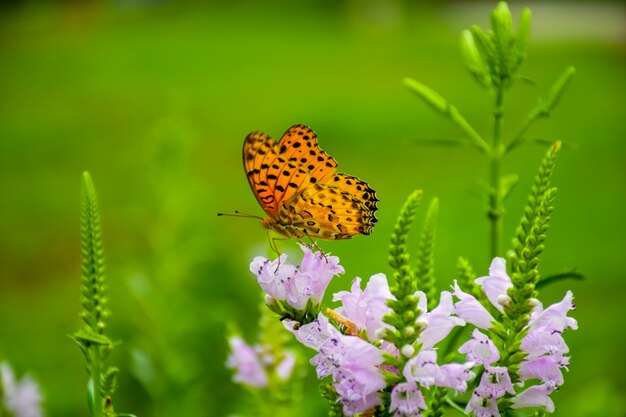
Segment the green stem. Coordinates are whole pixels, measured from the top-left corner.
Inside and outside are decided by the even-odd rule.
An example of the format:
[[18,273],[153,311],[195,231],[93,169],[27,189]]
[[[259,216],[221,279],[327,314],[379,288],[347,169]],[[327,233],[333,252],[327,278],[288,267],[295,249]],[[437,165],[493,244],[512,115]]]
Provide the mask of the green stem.
[[103,409],[102,386],[102,368],[101,347],[98,345],[92,345],[92,364],[91,375],[93,382],[93,417],[104,417]]
[[501,142],[501,132],[503,120],[503,102],[504,88],[501,82],[497,87],[496,98],[494,112],[494,121],[493,140],[491,150],[491,157],[490,174],[491,184],[490,205],[488,214],[491,224],[490,243],[491,241],[491,258],[497,257],[500,253],[501,227],[501,218],[502,214],[501,199],[502,194],[500,176],[500,165],[503,153],[503,148]]

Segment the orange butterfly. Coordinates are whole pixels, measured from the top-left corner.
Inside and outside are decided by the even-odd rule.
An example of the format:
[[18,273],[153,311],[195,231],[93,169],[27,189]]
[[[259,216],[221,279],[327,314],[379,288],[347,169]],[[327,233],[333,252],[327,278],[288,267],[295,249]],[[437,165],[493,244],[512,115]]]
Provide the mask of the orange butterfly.
[[367,183],[353,176],[336,172],[337,164],[335,160],[320,149],[317,143],[317,135],[305,125],[297,124],[288,129],[278,143],[265,133],[253,132],[246,137],[243,148],[243,161],[248,180],[255,196],[269,217],[263,218],[260,223],[265,229],[274,231],[288,238],[309,239],[317,238],[333,240],[340,239],[348,239],[359,234],[370,234],[377,220],[375,216],[378,200],[374,191]]

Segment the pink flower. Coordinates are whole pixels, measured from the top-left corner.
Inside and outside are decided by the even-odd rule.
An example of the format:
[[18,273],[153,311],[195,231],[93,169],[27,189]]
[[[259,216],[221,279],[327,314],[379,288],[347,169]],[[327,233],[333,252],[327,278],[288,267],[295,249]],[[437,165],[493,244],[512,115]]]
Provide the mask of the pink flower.
[[427,387],[435,384],[436,381],[440,381],[445,378],[436,362],[437,358],[437,352],[433,350],[421,350],[419,354],[412,358],[406,363],[403,374],[407,381],[412,382],[416,382],[423,386]]
[[383,316],[391,312],[391,310],[386,304],[387,300],[394,298],[390,291],[385,275],[381,273],[375,275],[370,278],[366,286],[365,290],[361,290],[360,285],[361,280],[357,277],[352,283],[351,291],[340,291],[334,295],[333,301],[342,301],[342,306],[336,311],[357,325],[359,329],[363,329],[367,332],[368,339],[374,342],[380,340],[379,329],[392,327],[382,321]]
[[290,377],[293,371],[296,362],[296,358],[293,352],[286,352],[284,359],[280,362],[276,368],[276,373],[281,381],[287,381]]
[[467,405],[465,412],[468,413],[473,410],[475,417],[500,417],[497,405],[497,399],[493,393],[493,392],[488,389],[479,386],[474,391]]
[[508,297],[507,290],[513,286],[510,278],[506,272],[506,263],[505,259],[496,256],[493,260],[489,269],[489,275],[475,279],[475,282],[480,285],[489,300],[500,312],[504,312],[502,301],[504,297]]
[[241,337],[233,336],[229,340],[231,352],[227,360],[227,367],[235,370],[235,375],[232,377],[235,382],[251,386],[257,388],[265,388],[268,384],[268,377],[256,350],[247,344]]
[[250,265],[250,269],[256,276],[259,284],[266,294],[277,300],[286,301],[292,308],[303,309],[311,299],[313,305],[319,304],[332,277],[338,274],[344,273],[344,268],[339,265],[339,258],[330,256],[325,256],[320,252],[312,252],[310,248],[304,245],[299,245],[304,253],[302,264],[299,268],[287,262],[287,255],[281,255],[278,259],[271,261],[263,257],[255,257]]
[[427,299],[425,293],[419,291],[415,293],[419,297],[418,306],[422,312],[418,319],[427,323],[426,327],[420,334],[418,339],[422,344],[422,349],[429,349],[446,337],[455,326],[465,326],[465,321],[460,318],[453,316],[454,310],[451,293],[447,291],[442,292],[440,298],[440,303],[431,312],[427,312]]
[[552,333],[540,329],[536,329],[529,332],[522,340],[520,347],[527,355],[526,359],[528,360],[542,356],[546,354],[562,356],[570,351],[569,349],[560,333],[556,332]]
[[492,322],[496,320],[475,297],[462,291],[458,285],[457,281],[455,279],[454,286],[454,294],[460,301],[455,304],[454,307],[456,315],[460,317],[467,322],[481,329],[488,329],[492,327]]
[[568,365],[569,361],[568,357],[561,357],[553,355],[548,355],[521,362],[519,373],[521,381],[525,381],[534,378],[539,379],[545,383],[552,386],[558,386],[563,384],[564,380],[563,375],[560,368]]
[[472,334],[472,338],[459,348],[459,352],[467,354],[467,360],[478,364],[489,365],[499,360],[500,356],[499,351],[489,337],[480,332],[479,330],[475,329]]
[[391,403],[389,411],[394,412],[394,417],[417,417],[422,415],[422,410],[428,409],[422,393],[415,382],[405,382],[396,385],[391,392]]
[[474,367],[474,362],[467,362],[463,364],[453,363],[443,365],[439,367],[442,377],[436,381],[436,386],[451,388],[458,392],[463,393],[467,390],[467,381],[471,380],[475,377],[475,373],[470,370]]
[[516,409],[530,407],[545,407],[547,412],[553,412],[555,408],[553,402],[549,397],[549,395],[555,388],[546,384],[532,386],[525,390],[512,399],[512,408]]

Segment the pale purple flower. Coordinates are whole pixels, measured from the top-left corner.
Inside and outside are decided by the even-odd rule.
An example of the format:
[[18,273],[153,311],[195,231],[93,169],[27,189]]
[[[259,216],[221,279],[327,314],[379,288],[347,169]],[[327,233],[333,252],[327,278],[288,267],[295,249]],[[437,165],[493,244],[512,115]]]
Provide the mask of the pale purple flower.
[[441,378],[435,382],[437,386],[451,388],[458,392],[463,393],[467,390],[467,381],[471,380],[475,377],[475,373],[470,370],[474,367],[474,362],[467,362],[463,364],[453,363],[441,365],[439,368],[441,372]]
[[256,276],[259,284],[266,294],[277,300],[285,301],[291,306],[297,309],[303,309],[310,299],[314,305],[319,304],[329,283],[333,276],[344,272],[343,267],[339,265],[339,258],[331,256],[325,256],[320,252],[314,252],[305,245],[299,245],[304,253],[301,266],[297,267],[287,262],[287,255],[281,255],[278,259],[271,261],[263,257],[255,257],[250,265],[250,269]]
[[280,380],[287,381],[290,377],[293,371],[296,362],[296,358],[293,352],[287,351],[283,359],[276,368],[276,373]]
[[503,297],[508,297],[507,290],[513,286],[510,278],[506,272],[506,262],[504,258],[497,257],[492,260],[489,270],[489,275],[475,279],[475,282],[481,286],[485,294],[494,307],[495,307],[501,312],[505,312],[502,303]]
[[500,417],[497,405],[497,397],[489,390],[480,386],[474,390],[474,391],[467,405],[465,412],[468,413],[473,410],[475,417]]
[[511,394],[515,393],[507,367],[485,366],[485,371],[482,376],[479,386],[482,388],[486,389],[493,393],[495,398],[500,398],[507,392]]
[[354,401],[350,401],[342,400],[343,406],[343,412],[345,416],[352,416],[370,409],[380,404],[382,400],[379,393],[375,392],[368,395],[364,398]]
[[536,329],[529,332],[522,340],[520,347],[523,351],[527,353],[527,360],[533,359],[547,354],[561,356],[562,356],[570,351],[562,336],[559,332],[547,332],[541,329]]
[[437,357],[437,352],[433,350],[422,350],[414,357],[407,362],[403,371],[403,374],[407,381],[412,382],[416,382],[423,386],[427,387],[433,385],[438,381],[443,380],[444,376],[436,363]]
[[483,329],[488,329],[492,327],[492,322],[496,320],[479,301],[475,297],[470,294],[463,292],[458,285],[456,279],[454,282],[454,295],[460,300],[454,306],[456,315],[460,317],[467,322],[472,324],[477,327]]
[[351,291],[340,291],[334,295],[333,301],[342,301],[342,306],[336,310],[343,316],[357,325],[359,329],[363,329],[367,332],[368,339],[374,342],[380,340],[380,334],[379,330],[392,327],[382,321],[383,316],[391,312],[391,310],[386,304],[387,300],[394,298],[389,289],[385,274],[379,273],[370,278],[364,290],[360,287],[361,279],[357,277],[352,283]]
[[284,324],[293,333],[300,342],[320,352],[309,361],[316,367],[317,378],[332,376],[334,386],[344,407],[344,413],[349,416],[366,410],[380,403],[378,392],[386,386],[380,370],[383,360],[382,351],[359,337],[341,334],[337,329],[332,326],[324,315],[320,314],[317,320],[294,331],[293,321]]
[[231,352],[227,360],[227,367],[236,371],[232,379],[236,382],[258,388],[263,388],[267,386],[269,382],[267,374],[263,366],[256,350],[250,346],[239,336],[232,336],[229,341]]
[[489,365],[499,360],[500,356],[499,351],[489,337],[485,335],[475,328],[471,339],[466,342],[459,348],[459,352],[467,354],[467,360],[478,364]]
[[452,300],[452,294],[446,290],[442,292],[440,298],[440,303],[430,312],[427,311],[427,302],[426,293],[419,291],[415,293],[419,297],[418,306],[422,314],[417,318],[427,324],[425,328],[420,334],[418,339],[422,344],[422,349],[429,349],[446,337],[455,326],[465,326],[465,321],[458,317],[452,316],[455,310]]
[[415,382],[404,382],[396,385],[391,392],[391,403],[389,411],[394,412],[394,417],[417,417],[422,416],[422,410],[428,409],[422,393]]
[[563,333],[565,329],[570,328],[576,330],[578,327],[577,321],[571,317],[567,317],[568,312],[575,309],[573,301],[573,293],[568,291],[562,301],[557,303],[553,304],[544,310],[541,304],[537,305],[531,315],[531,319],[529,323],[530,331],[537,330],[542,330],[548,333],[555,333],[553,332]]
[[536,378],[551,386],[558,386],[563,384],[564,380],[563,375],[560,368],[569,365],[569,358],[555,355],[547,355],[524,361],[520,365],[519,375],[521,380],[524,381],[534,378]]
[[549,394],[556,389],[547,384],[541,384],[532,386],[522,392],[512,399],[512,403],[511,407],[515,409],[530,407],[545,407],[547,412],[553,412],[555,408],[553,401],[549,398]]
[[2,405],[15,417],[42,417],[43,415],[41,408],[42,397],[37,384],[34,380],[27,376],[20,381],[17,381],[11,367],[5,362],[0,365],[0,395],[0,410]]

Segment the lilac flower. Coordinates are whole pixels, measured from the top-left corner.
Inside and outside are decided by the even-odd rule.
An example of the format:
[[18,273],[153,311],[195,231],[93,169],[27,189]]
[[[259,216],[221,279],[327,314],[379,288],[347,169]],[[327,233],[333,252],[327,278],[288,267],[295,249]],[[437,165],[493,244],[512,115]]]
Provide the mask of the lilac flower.
[[357,277],[352,283],[351,291],[340,291],[334,295],[333,301],[342,301],[342,306],[336,311],[357,325],[361,329],[365,330],[370,341],[375,342],[380,340],[380,329],[392,327],[382,321],[383,316],[391,312],[391,310],[386,304],[387,300],[394,298],[389,289],[386,277],[383,273],[372,275],[363,291],[360,287],[361,279]]
[[468,413],[472,410],[476,417],[500,417],[497,405],[497,399],[490,390],[479,386],[474,391],[467,405],[465,412]]
[[495,257],[492,262],[489,269],[489,275],[475,279],[475,282],[481,286],[485,294],[494,307],[496,307],[500,312],[504,312],[503,304],[504,300],[508,300],[507,290],[513,286],[510,278],[506,272],[506,263],[505,259],[499,257]]
[[512,408],[516,409],[530,407],[545,407],[547,412],[553,412],[555,408],[553,401],[549,398],[549,394],[556,389],[546,384],[532,386],[522,392],[512,399]]
[[460,347],[458,352],[467,354],[467,360],[478,364],[489,365],[499,360],[500,356],[499,352],[493,342],[489,339],[490,338],[479,331],[480,330],[475,329],[472,334],[472,338]]
[[227,367],[235,370],[234,381],[257,388],[266,388],[269,382],[267,374],[263,366],[256,350],[250,346],[239,336],[234,336],[229,339],[231,353],[227,360]]
[[359,337],[342,334],[332,326],[324,315],[320,314],[317,320],[294,331],[292,322],[284,324],[295,334],[297,339],[307,346],[320,352],[311,360],[311,364],[315,365],[318,378],[332,376],[334,386],[344,407],[344,413],[349,416],[362,412],[380,403],[381,399],[378,392],[386,386],[380,370],[383,360],[382,351]]
[[522,340],[520,347],[527,355],[526,359],[530,360],[547,354],[561,356],[569,352],[569,349],[560,333],[556,332],[547,332],[540,329],[536,329],[529,332]]
[[404,369],[403,374],[407,381],[412,382],[416,382],[425,387],[433,385],[438,381],[444,380],[444,376],[436,362],[437,356],[437,352],[433,350],[423,350],[407,362]]
[[543,310],[541,304],[536,306],[531,315],[531,319],[529,323],[530,331],[537,330],[542,330],[549,333],[555,333],[553,332],[563,333],[564,330],[568,328],[577,329],[578,325],[576,320],[567,316],[568,312],[575,309],[575,306],[573,302],[573,293],[568,291],[562,301],[554,304]]
[[418,319],[426,323],[426,327],[420,334],[418,339],[422,344],[422,349],[429,349],[446,337],[455,326],[465,326],[465,321],[460,318],[453,316],[454,310],[451,293],[447,291],[442,291],[439,305],[430,312],[427,312],[427,299],[425,293],[419,291],[415,294],[419,297],[418,306],[422,313]]
[[560,368],[568,365],[569,359],[565,357],[561,357],[554,355],[550,355],[546,356],[543,356],[529,360],[523,361],[520,365],[519,375],[521,380],[525,381],[529,379],[536,378],[551,386],[558,386],[563,384],[564,380]]
[[507,392],[515,395],[515,391],[512,385],[508,370],[506,367],[485,366],[485,371],[481,379],[479,386],[493,393],[495,398],[500,398]]
[[437,386],[451,388],[458,392],[463,393],[467,390],[467,381],[471,380],[475,377],[475,373],[470,370],[474,367],[474,362],[467,362],[463,364],[454,363],[446,364],[439,367],[441,374],[441,378],[435,382]]
[[391,392],[391,403],[389,411],[394,412],[394,417],[417,417],[422,415],[422,410],[428,409],[422,393],[415,382],[404,382],[396,385]]
[[330,256],[325,256],[320,252],[312,252],[310,248],[304,245],[299,245],[304,253],[301,266],[298,267],[288,263],[286,255],[281,255],[278,259],[271,261],[263,257],[255,257],[250,265],[250,270],[256,275],[258,283],[267,294],[276,300],[285,301],[291,306],[297,309],[303,309],[310,299],[315,306],[320,302],[329,283],[333,276],[344,272],[344,268],[339,265],[339,258]]
[[457,316],[479,328],[484,329],[488,329],[492,327],[492,322],[496,320],[479,301],[473,296],[462,291],[458,285],[456,279],[454,282],[454,294],[460,301],[455,304],[454,308]]
[[34,380],[27,376],[18,382],[10,366],[5,362],[0,365],[0,411],[3,405],[14,417],[42,417],[43,415],[41,408],[42,397],[38,386]]
[[287,381],[290,377],[293,371],[296,362],[296,358],[293,352],[287,351],[285,355],[284,359],[280,362],[276,368],[276,373],[280,380]]

